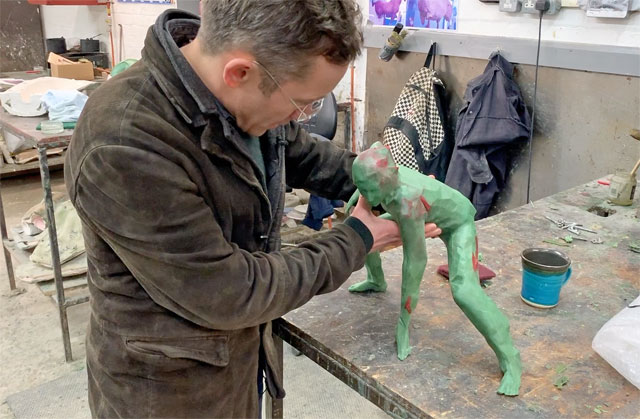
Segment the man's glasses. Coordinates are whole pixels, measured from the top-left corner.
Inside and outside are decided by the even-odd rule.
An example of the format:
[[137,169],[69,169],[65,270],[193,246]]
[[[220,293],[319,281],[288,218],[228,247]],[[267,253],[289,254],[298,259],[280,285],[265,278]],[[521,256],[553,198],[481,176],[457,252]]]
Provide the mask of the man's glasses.
[[323,104],[324,98],[319,99],[312,102],[308,104],[301,108],[282,88],[281,86],[275,78],[264,65],[256,61],[251,61],[260,67],[269,77],[272,81],[286,98],[293,104],[299,113],[296,121],[300,123],[306,122],[308,121],[319,112]]

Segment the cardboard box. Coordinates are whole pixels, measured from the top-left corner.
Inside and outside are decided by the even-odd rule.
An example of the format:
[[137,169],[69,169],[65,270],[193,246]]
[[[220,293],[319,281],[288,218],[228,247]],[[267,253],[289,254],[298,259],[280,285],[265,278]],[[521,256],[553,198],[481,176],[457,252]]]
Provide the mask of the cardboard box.
[[54,53],[50,52],[49,54],[48,61],[51,67],[51,76],[56,77],[80,80],[94,80],[93,64],[90,62],[74,62]]

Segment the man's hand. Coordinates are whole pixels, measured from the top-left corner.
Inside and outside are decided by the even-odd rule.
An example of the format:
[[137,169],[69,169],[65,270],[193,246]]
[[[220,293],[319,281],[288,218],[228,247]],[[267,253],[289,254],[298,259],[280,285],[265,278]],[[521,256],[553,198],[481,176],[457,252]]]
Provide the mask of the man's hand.
[[[350,216],[358,218],[370,231],[373,237],[373,246],[370,252],[375,252],[400,246],[402,242],[399,228],[396,222],[376,216],[372,213],[370,205],[364,197],[360,196],[356,206]],[[429,223],[425,225],[425,237],[430,238],[439,236],[442,232],[434,223]]]

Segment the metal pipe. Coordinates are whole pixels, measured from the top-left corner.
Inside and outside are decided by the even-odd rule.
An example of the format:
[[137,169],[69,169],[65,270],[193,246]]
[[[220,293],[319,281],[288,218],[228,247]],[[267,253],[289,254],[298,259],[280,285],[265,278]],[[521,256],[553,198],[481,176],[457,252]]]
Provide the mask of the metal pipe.
[[9,280],[10,290],[12,291],[16,289],[14,274],[14,268],[13,270],[11,255],[6,246],[4,241],[8,239],[6,224],[1,193],[0,194],[0,230],[2,241],[6,265],[7,269],[7,273]]
[[351,120],[351,142],[352,152],[356,153],[357,151],[356,146],[355,119],[355,109],[354,86],[354,78],[355,68],[353,64],[351,67],[351,72],[350,77],[351,81],[350,90],[350,106],[351,116],[350,114]]
[[54,211],[48,162],[46,146],[38,145],[38,151],[42,184],[44,195],[44,199],[47,216],[47,222],[50,244],[53,269],[60,323],[62,331],[65,356],[65,360],[70,363],[72,356],[67,316],[65,302],[64,290],[62,280],[61,264],[60,262]]

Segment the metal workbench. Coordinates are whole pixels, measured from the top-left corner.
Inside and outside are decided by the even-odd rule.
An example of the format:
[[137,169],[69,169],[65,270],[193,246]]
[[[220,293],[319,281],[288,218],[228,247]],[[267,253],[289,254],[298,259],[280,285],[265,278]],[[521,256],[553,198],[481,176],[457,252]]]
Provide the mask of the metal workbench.
[[[48,118],[44,117],[23,118],[10,115],[0,108],[0,130],[4,133],[8,132],[23,139],[37,149],[39,158],[38,165],[41,177],[45,204],[47,215],[47,227],[51,243],[52,255],[52,263],[56,293],[52,296],[58,308],[66,361],[72,361],[72,356],[68,323],[66,310],[72,306],[88,301],[88,294],[66,299],[59,255],[56,229],[50,179],[50,168],[47,153],[48,149],[68,146],[74,130],[65,130],[62,134],[48,135],[35,129],[39,122]],[[12,258],[12,254],[18,259],[25,256],[20,253],[26,253],[17,248],[14,242],[7,236],[7,229],[2,200],[0,193],[0,233],[1,233],[6,266],[11,291],[16,289]],[[55,164],[60,168],[63,164],[63,158],[55,158]],[[23,168],[12,167],[11,172],[21,171]],[[73,284],[78,284],[77,277]],[[3,166],[3,171],[8,170]]]
[[[592,350],[591,341],[602,325],[640,294],[640,254],[630,251],[629,244],[640,239],[640,219],[636,218],[638,198],[632,207],[609,206],[605,201],[608,187],[592,182],[478,222],[479,241],[483,262],[498,274],[485,290],[509,318],[514,342],[521,352],[523,367],[522,385],[518,398],[496,395],[501,375],[495,355],[454,302],[447,281],[435,272],[438,265],[446,263],[446,250],[439,240],[428,240],[429,262],[421,285],[420,300],[413,314],[410,330],[413,352],[404,362],[396,357],[394,333],[400,306],[402,249],[395,249],[382,254],[383,266],[389,284],[387,292],[379,294],[350,294],[347,287],[365,278],[365,270],[357,271],[338,291],[318,297],[275,322],[273,332],[393,417],[595,417],[601,414],[616,417],[637,417],[640,410],[640,391],[628,382]],[[573,261],[573,276],[562,290],[559,305],[551,309],[538,309],[525,304],[520,300],[521,276],[520,252],[527,247],[555,247],[567,253]],[[598,234],[582,233],[589,238],[600,237],[604,244],[576,241],[565,247],[557,247],[542,241],[567,235],[543,215],[582,223]],[[267,405],[267,416],[281,417],[282,401]],[[288,394],[296,392],[285,383]]]

